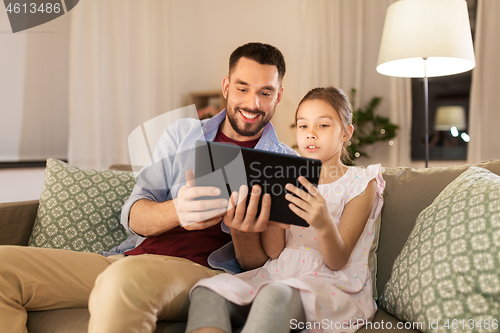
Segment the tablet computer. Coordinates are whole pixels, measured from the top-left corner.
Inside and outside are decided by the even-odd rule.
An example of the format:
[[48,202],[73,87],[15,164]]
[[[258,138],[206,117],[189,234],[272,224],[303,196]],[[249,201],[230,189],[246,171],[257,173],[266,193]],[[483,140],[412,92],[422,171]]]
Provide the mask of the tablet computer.
[[[219,198],[229,199],[231,193],[239,190],[240,186],[244,184],[248,185],[250,190],[253,185],[257,184],[261,186],[263,193],[271,194],[271,203],[270,220],[283,223],[307,227],[309,226],[307,222],[295,214],[289,207],[289,201],[285,199],[285,194],[289,193],[284,186],[289,182],[299,188],[303,188],[297,179],[300,175],[305,177],[317,187],[320,175],[322,162],[319,160],[247,148],[242,148],[231,144],[197,141],[195,151],[195,186],[214,186],[222,189]],[[201,197],[198,199],[213,199],[218,197]],[[261,199],[259,203],[257,217],[260,213],[261,204]],[[247,196],[247,206],[250,197]]]

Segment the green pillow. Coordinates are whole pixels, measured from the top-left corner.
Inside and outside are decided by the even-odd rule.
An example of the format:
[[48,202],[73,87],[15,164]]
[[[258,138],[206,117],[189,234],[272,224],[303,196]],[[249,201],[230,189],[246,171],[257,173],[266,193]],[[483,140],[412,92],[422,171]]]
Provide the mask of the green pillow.
[[393,266],[391,277],[384,290],[379,301],[381,307],[401,320],[422,323],[422,331],[498,331],[498,320],[500,316],[500,177],[483,168],[470,167],[443,190],[430,206],[425,209],[419,214],[415,226]]
[[42,192],[33,231],[28,245],[32,246],[98,253],[104,250],[108,250],[121,243],[126,237],[126,233],[120,222],[120,215],[123,204],[130,195],[135,183],[132,172],[103,170],[84,170],[70,166],[66,163],[55,159],[48,159],[45,174],[44,186]]

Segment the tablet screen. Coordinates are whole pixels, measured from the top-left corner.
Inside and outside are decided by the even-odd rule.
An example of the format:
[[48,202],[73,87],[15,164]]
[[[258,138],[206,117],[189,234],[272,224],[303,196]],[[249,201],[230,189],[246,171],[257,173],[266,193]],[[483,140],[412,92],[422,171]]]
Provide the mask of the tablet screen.
[[[261,186],[263,193],[271,194],[271,203],[270,220],[283,223],[308,227],[307,222],[295,214],[288,206],[290,202],[285,199],[286,190],[285,185],[290,183],[298,187],[303,188],[298,181],[298,176],[303,176],[317,187],[322,164],[320,160],[276,153],[254,149],[242,148],[235,145],[219,143],[199,141],[196,146],[195,157],[195,186],[214,186],[222,189],[219,197],[229,199],[230,194],[235,191],[239,191],[240,186],[245,184],[251,187],[257,184]],[[217,197],[201,197],[198,199],[213,199]],[[258,215],[260,212],[261,202],[259,202]],[[249,200],[248,195],[247,204]]]

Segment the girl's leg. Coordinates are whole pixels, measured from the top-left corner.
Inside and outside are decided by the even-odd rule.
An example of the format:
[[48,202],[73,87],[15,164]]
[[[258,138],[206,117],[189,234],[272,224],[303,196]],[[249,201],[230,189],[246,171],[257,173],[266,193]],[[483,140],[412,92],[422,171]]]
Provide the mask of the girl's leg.
[[188,318],[186,332],[200,333],[217,332],[232,333],[232,328],[231,323],[237,326],[242,326],[247,316],[248,312],[249,306],[239,306],[232,303],[210,289],[203,287],[196,287],[192,292]]
[[245,325],[243,329],[242,333],[262,333],[266,332],[279,333],[286,333],[290,332],[290,320],[296,319],[300,322],[305,322],[306,319],[300,296],[299,290],[280,283],[272,283],[261,289],[255,299],[252,305]]

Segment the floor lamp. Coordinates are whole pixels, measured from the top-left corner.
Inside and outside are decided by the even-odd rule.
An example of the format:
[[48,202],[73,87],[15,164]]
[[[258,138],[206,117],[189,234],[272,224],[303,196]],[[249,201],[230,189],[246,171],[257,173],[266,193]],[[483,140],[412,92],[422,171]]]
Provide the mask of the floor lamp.
[[424,78],[425,120],[425,139],[426,167],[428,167],[429,157],[429,125],[428,94],[428,77],[443,76],[465,72],[475,67],[475,61],[466,0],[400,0],[390,5],[387,10],[378,58],[377,71],[384,75],[400,77]]

